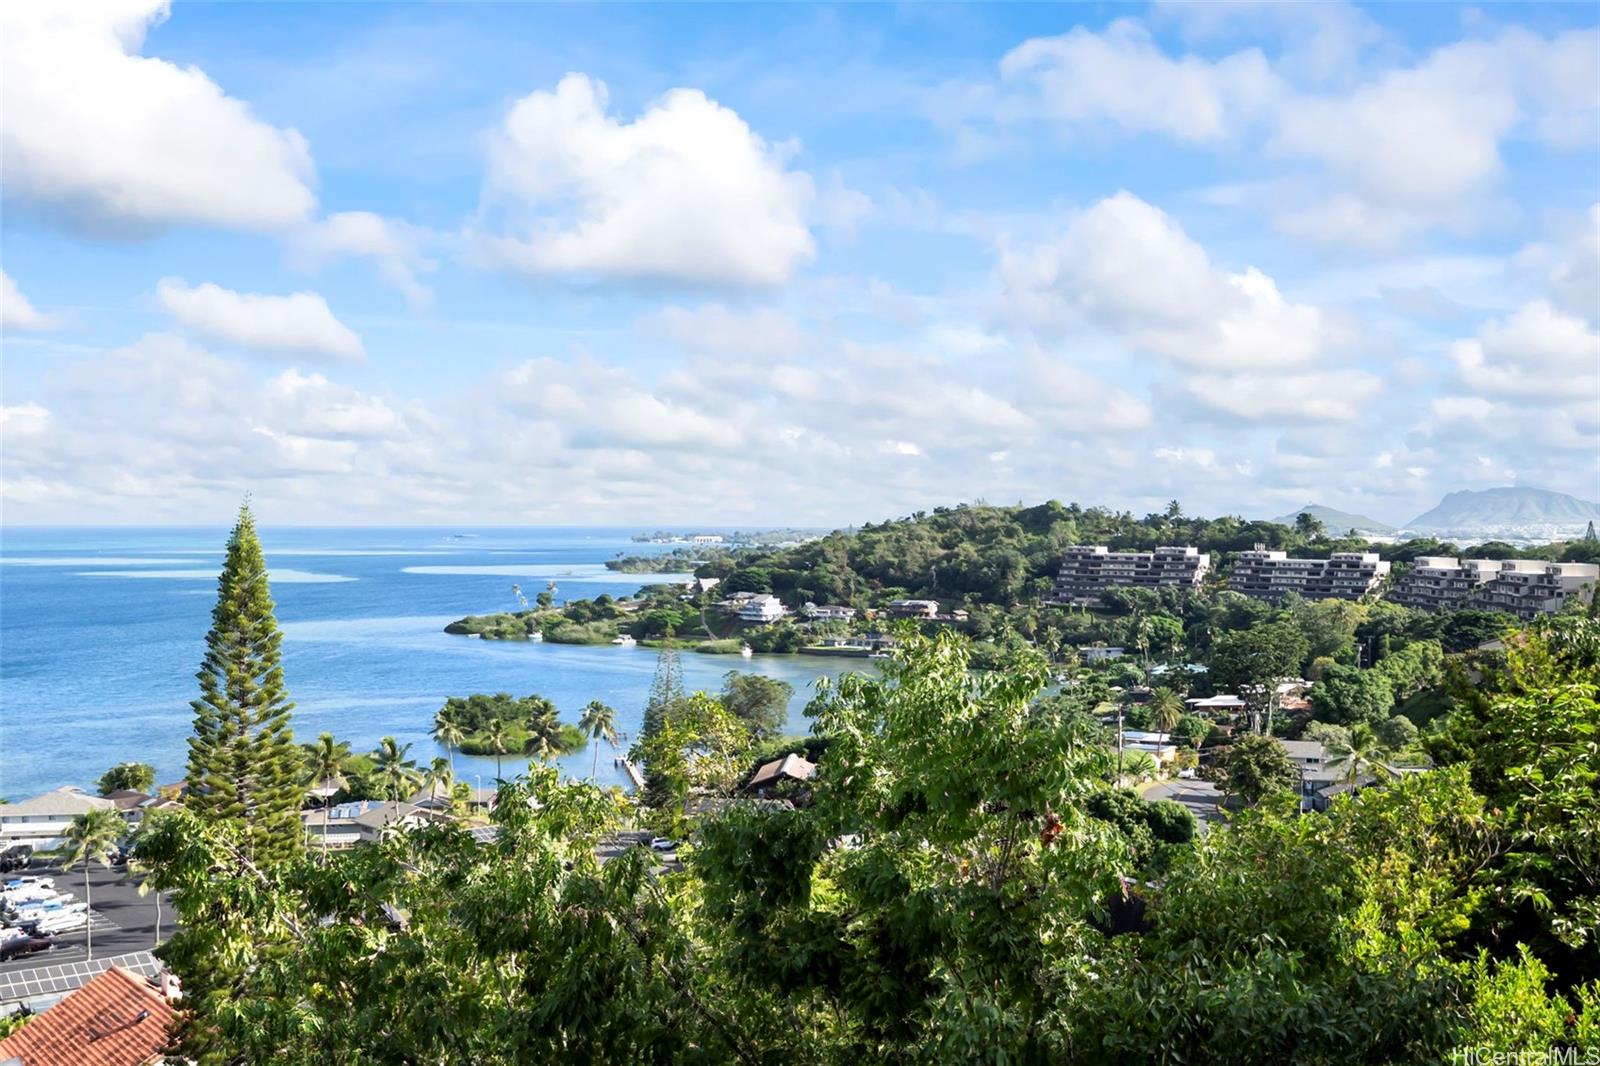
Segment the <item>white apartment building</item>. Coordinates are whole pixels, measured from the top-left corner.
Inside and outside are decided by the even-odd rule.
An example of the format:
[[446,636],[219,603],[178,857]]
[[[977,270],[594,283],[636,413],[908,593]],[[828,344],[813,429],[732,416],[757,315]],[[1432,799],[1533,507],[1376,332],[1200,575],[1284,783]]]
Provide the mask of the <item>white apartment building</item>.
[[1469,601],[1469,606],[1510,613],[1527,622],[1539,614],[1558,611],[1570,596],[1585,598],[1594,595],[1594,586],[1600,578],[1600,567],[1595,564],[1558,563],[1536,560],[1501,560],[1493,580],[1485,584]]
[[782,618],[788,612],[781,601],[775,596],[768,594],[757,594],[744,599],[738,608],[737,615],[741,621],[758,624],[769,624]]
[[1401,578],[1389,598],[1404,606],[1433,611],[1463,606],[1485,585],[1497,576],[1500,566],[1498,560],[1460,559],[1452,557],[1417,557],[1411,570]]
[[1135,587],[1153,589],[1168,587],[1191,589],[1199,585],[1210,568],[1210,556],[1191,546],[1162,546],[1151,552],[1112,552],[1105,546],[1073,546],[1065,552],[1049,602],[1062,605],[1088,606],[1098,602],[1104,592],[1115,587]]
[[1528,621],[1540,613],[1558,611],[1570,596],[1592,595],[1591,587],[1600,579],[1600,568],[1594,564],[1558,563],[1542,560],[1477,560],[1446,557],[1418,557],[1412,570],[1401,579],[1391,598],[1402,605],[1432,611],[1468,607],[1506,611]]
[[1374,591],[1390,571],[1390,564],[1380,559],[1377,553],[1335,552],[1327,559],[1289,559],[1284,552],[1258,548],[1239,553],[1229,578],[1230,587],[1235,591],[1260,599],[1276,602],[1292,591],[1308,599],[1358,599]]

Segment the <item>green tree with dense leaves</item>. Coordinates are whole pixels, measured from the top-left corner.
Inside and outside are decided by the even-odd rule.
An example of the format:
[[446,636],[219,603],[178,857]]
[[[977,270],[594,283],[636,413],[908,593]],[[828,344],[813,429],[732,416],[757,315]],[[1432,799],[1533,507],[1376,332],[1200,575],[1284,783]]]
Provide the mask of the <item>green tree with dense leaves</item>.
[[1282,743],[1270,735],[1250,734],[1235,740],[1219,759],[1220,776],[1219,781],[1225,792],[1248,805],[1255,805],[1270,795],[1295,791],[1299,783],[1299,774]]
[[594,749],[592,756],[591,781],[597,777],[599,746],[602,740],[615,748],[618,740],[615,710],[600,700],[592,700],[585,706],[578,723],[578,727],[589,739]]
[[155,785],[155,770],[150,764],[137,762],[126,762],[110,768],[98,779],[97,786],[100,796],[108,796],[113,792],[126,790],[147,792]]
[[191,704],[195,712],[193,736],[189,740],[187,807],[211,818],[228,820],[241,826],[245,850],[256,862],[269,863],[289,859],[304,847],[299,812],[303,797],[301,758],[289,724],[293,704],[287,699],[280,659],[281,634],[275,620],[266,564],[248,505],[242,507],[229,539],[199,679],[202,695]]
[[1361,724],[1372,725],[1388,718],[1394,705],[1394,697],[1388,681],[1378,670],[1364,670],[1349,666],[1335,664],[1328,667],[1312,689],[1310,696],[1316,720],[1349,727]]
[[1256,625],[1249,629],[1223,633],[1216,638],[1211,652],[1209,674],[1218,691],[1234,691],[1246,702],[1253,730],[1270,729],[1276,686],[1283,679],[1296,677],[1306,659],[1309,645],[1299,628],[1289,621],[1275,621]]
[[793,687],[784,681],[762,675],[734,670],[724,674],[724,685],[718,697],[729,711],[746,723],[757,740],[781,733],[787,719],[788,706],[793,694]]
[[[97,808],[76,816],[64,834],[66,845],[63,869],[70,870],[72,866],[82,863],[84,874],[84,899],[86,906],[93,907],[89,874],[91,861],[97,861],[109,868],[118,843],[127,832],[127,825],[115,809]],[[93,958],[93,922],[85,925],[87,958]]]

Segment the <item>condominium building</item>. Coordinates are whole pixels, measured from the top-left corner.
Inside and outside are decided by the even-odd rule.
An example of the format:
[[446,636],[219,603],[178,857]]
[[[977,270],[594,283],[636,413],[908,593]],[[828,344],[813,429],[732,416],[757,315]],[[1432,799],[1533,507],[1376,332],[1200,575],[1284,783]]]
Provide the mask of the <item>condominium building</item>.
[[1573,595],[1581,596],[1600,579],[1600,568],[1594,564],[1558,563],[1542,560],[1477,560],[1446,557],[1418,557],[1412,570],[1400,580],[1391,598],[1402,605],[1431,611],[1466,608],[1506,611],[1528,621],[1538,614],[1556,611]]
[[1380,559],[1377,553],[1335,552],[1327,559],[1289,559],[1284,551],[1270,551],[1258,546],[1255,550],[1239,552],[1230,575],[1230,587],[1235,591],[1257,598],[1276,602],[1292,591],[1308,599],[1359,599],[1377,588],[1389,571],[1390,564]]
[[1527,622],[1539,614],[1558,611],[1570,596],[1586,598],[1595,594],[1594,587],[1600,576],[1600,567],[1595,564],[1559,563],[1537,560],[1506,560],[1500,562],[1495,576],[1473,595],[1467,605],[1483,609],[1505,611]]
[[1105,546],[1076,546],[1066,549],[1049,602],[1065,605],[1090,605],[1099,601],[1103,593],[1114,587],[1132,587],[1154,589],[1165,587],[1191,589],[1199,585],[1210,566],[1210,556],[1192,547],[1160,546],[1153,552],[1112,552]]
[[1404,606],[1433,611],[1462,607],[1485,585],[1495,579],[1501,564],[1497,560],[1459,559],[1452,557],[1417,557],[1412,569],[1401,578],[1388,598]]

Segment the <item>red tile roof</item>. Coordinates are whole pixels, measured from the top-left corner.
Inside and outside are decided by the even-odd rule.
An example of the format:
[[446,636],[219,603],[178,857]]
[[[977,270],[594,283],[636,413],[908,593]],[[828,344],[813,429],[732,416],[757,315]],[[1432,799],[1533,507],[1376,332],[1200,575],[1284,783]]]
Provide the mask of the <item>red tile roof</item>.
[[18,1057],[24,1066],[142,1066],[158,1059],[166,1046],[168,1028],[174,1015],[171,1005],[146,979],[118,966],[103,971],[41,1015],[31,1019],[0,1044],[0,1062]]

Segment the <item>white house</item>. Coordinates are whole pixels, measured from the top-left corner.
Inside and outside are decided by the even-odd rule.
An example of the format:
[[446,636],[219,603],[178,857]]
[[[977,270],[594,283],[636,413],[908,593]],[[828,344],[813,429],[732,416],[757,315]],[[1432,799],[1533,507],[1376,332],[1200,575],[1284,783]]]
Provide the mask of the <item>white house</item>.
[[818,605],[814,603],[807,603],[802,610],[809,618],[820,621],[849,621],[854,619],[857,613],[856,608],[839,605]]
[[746,599],[738,609],[738,616],[741,621],[759,624],[769,624],[782,618],[787,612],[785,607],[778,598],[769,594],[760,594]]
[[1088,664],[1115,660],[1122,658],[1125,654],[1125,648],[1118,646],[1080,646],[1076,650],[1081,662]]
[[325,840],[330,848],[347,847],[376,840],[387,830],[414,827],[440,817],[433,812],[413,804],[384,800],[365,800],[336,805],[329,810],[311,809],[301,810],[301,819],[307,834],[308,846],[320,847]]
[[92,795],[74,787],[63,787],[14,804],[0,805],[0,841],[8,845],[14,843],[28,843],[38,846],[52,846],[66,831],[77,816],[98,809],[116,810],[117,806],[113,800]]

